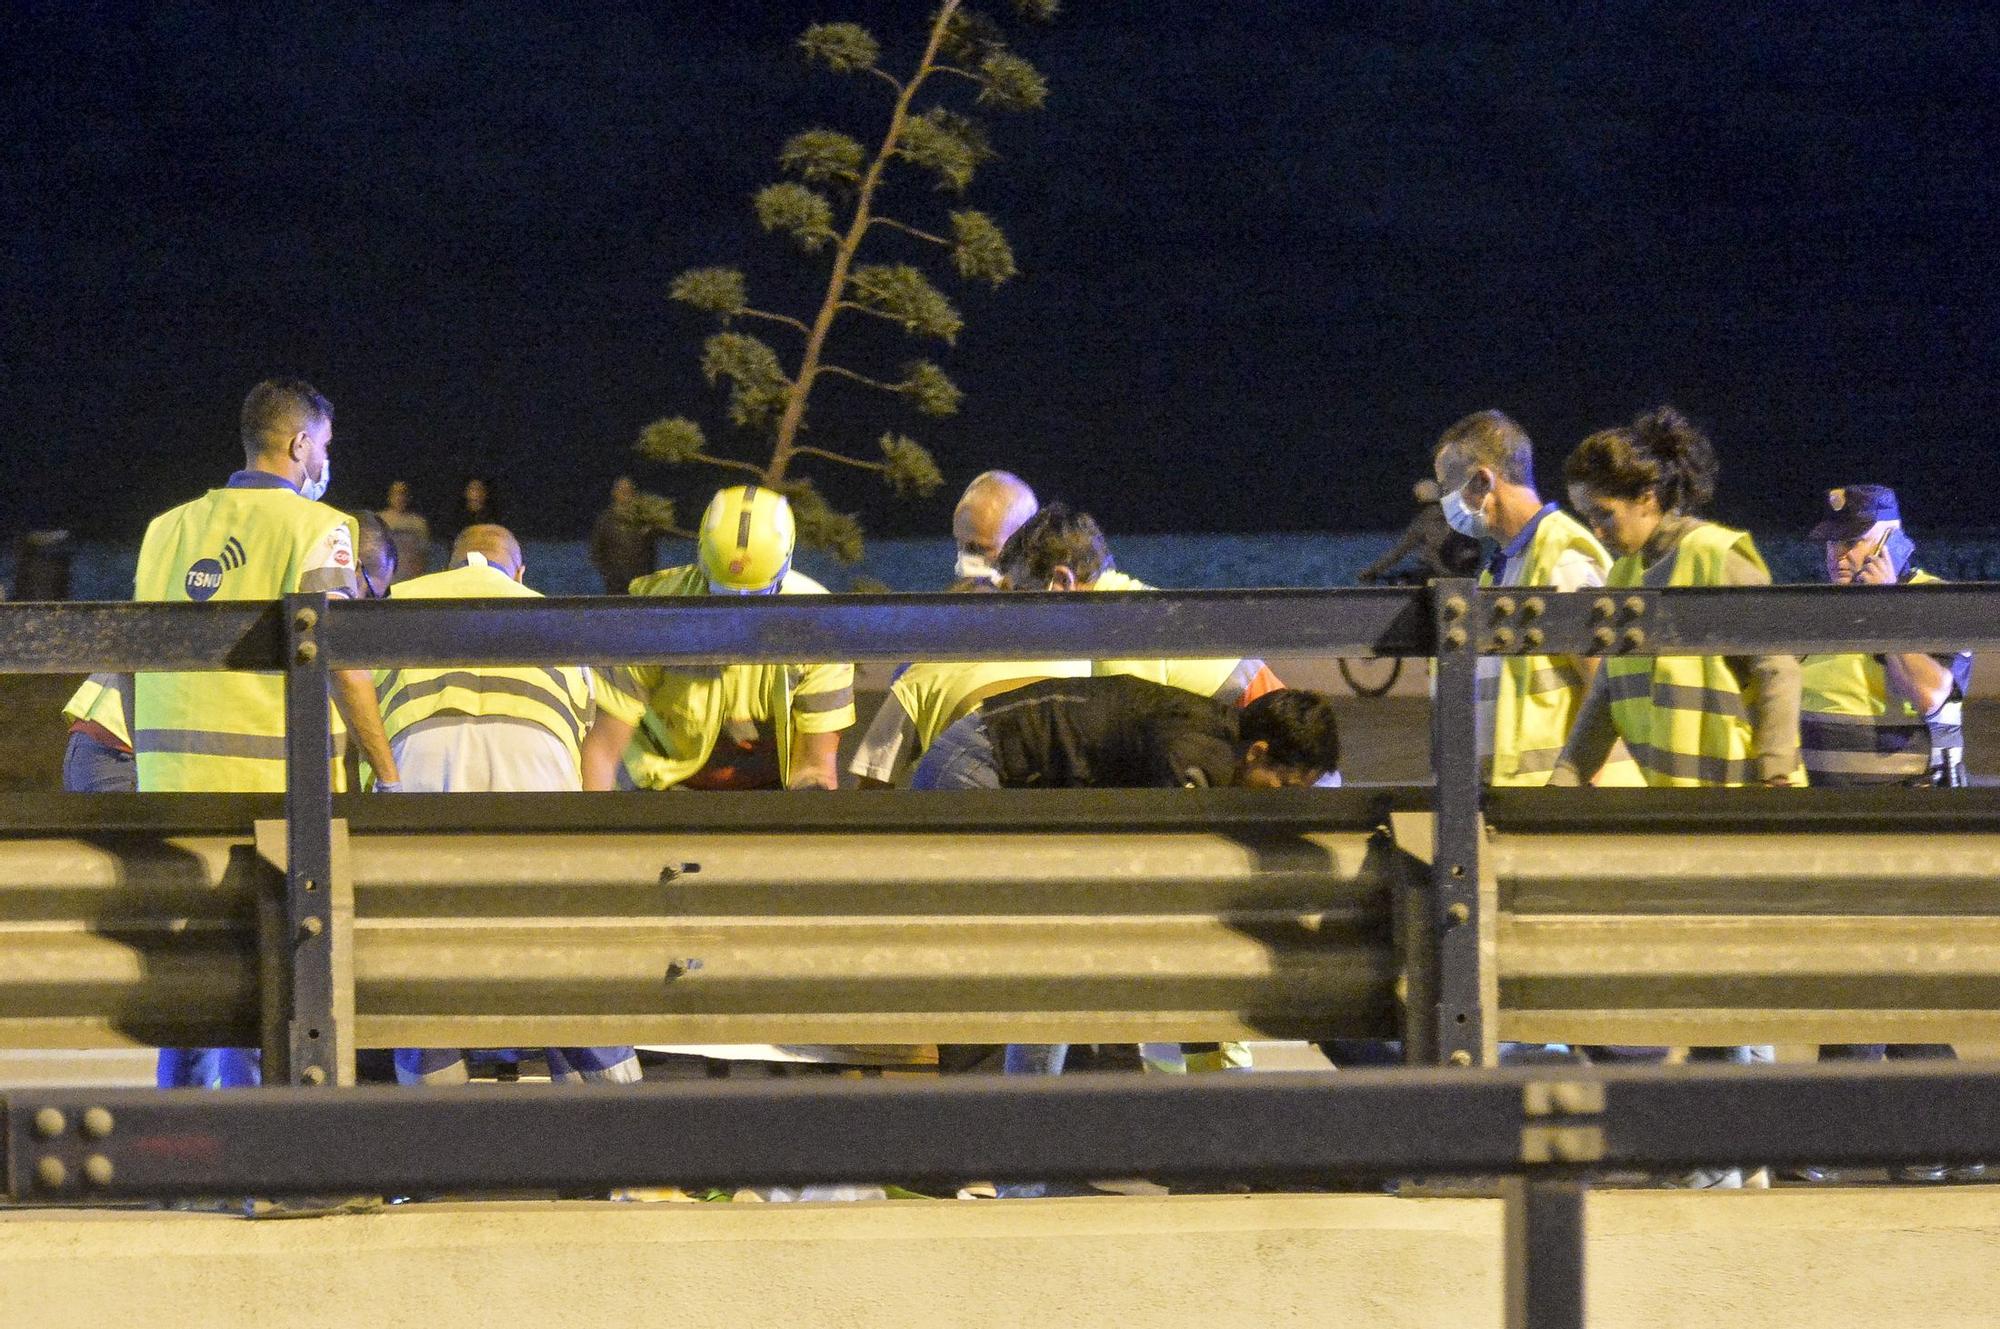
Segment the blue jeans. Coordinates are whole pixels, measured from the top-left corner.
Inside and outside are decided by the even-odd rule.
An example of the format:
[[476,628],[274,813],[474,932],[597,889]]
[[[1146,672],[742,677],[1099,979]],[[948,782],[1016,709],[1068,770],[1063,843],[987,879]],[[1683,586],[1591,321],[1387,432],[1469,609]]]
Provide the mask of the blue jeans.
[[912,778],[912,788],[920,790],[995,789],[1002,787],[1000,765],[982,718],[976,712],[953,723],[940,734],[918,764]]
[[64,791],[82,793],[136,792],[136,759],[131,753],[109,747],[84,732],[71,732],[63,760],[62,780]]

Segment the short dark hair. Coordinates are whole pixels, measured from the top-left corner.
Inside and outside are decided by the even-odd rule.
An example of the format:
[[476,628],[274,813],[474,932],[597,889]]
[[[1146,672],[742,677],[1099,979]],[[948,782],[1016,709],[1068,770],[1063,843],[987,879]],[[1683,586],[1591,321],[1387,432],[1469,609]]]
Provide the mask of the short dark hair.
[[1443,432],[1433,452],[1433,458],[1450,448],[1471,467],[1486,466],[1492,468],[1506,483],[1533,487],[1533,443],[1522,427],[1502,411],[1490,409],[1465,416]]
[[1333,702],[1323,693],[1307,689],[1285,688],[1266,693],[1244,707],[1239,715],[1239,736],[1244,743],[1266,742],[1271,763],[1300,770],[1337,771],[1340,753],[1337,719]]
[[1718,465],[1713,445],[1706,435],[1674,407],[1664,405],[1637,417],[1630,426],[1601,430],[1584,439],[1565,461],[1564,478],[1571,485],[1581,484],[1609,497],[1632,500],[1654,491],[1662,511],[1700,512],[1714,496]]
[[246,395],[240,412],[240,436],[247,454],[255,455],[277,450],[297,433],[313,424],[332,422],[333,410],[328,400],[307,382],[293,378],[273,378],[257,383]]
[[1089,514],[1073,510],[1060,501],[1048,504],[1013,533],[1000,552],[997,566],[1009,582],[1028,581],[1044,585],[1059,566],[1069,568],[1079,582],[1092,582],[1113,564],[1102,530]]
[[357,567],[367,569],[372,580],[378,570],[384,574],[381,579],[382,590],[394,578],[398,562],[398,550],[386,522],[374,512],[363,510],[348,514],[356,529],[355,556]]

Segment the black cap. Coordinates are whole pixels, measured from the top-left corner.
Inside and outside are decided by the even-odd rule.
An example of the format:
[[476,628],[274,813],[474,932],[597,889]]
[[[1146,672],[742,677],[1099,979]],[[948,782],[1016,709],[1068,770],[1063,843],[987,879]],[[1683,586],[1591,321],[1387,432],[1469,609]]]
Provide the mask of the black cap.
[[1877,485],[1852,485],[1827,491],[1820,520],[1810,534],[1810,539],[1830,542],[1851,541],[1861,538],[1880,521],[1901,521],[1899,506],[1893,488]]

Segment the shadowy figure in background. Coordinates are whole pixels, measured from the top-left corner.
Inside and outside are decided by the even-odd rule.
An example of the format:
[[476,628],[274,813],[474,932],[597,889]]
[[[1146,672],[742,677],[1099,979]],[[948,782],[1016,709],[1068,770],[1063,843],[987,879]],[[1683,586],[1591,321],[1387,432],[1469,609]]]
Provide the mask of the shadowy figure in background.
[[388,487],[385,507],[376,514],[387,528],[394,542],[397,579],[404,580],[423,575],[429,570],[431,532],[427,519],[410,507],[410,489],[407,481],[395,480]]
[[[1420,584],[1436,578],[1473,576],[1478,572],[1482,559],[1482,542],[1453,530],[1442,513],[1440,489],[1434,479],[1424,478],[1413,486],[1413,496],[1419,508],[1394,546],[1358,575],[1358,580],[1365,584],[1377,582]],[[1408,568],[1398,567],[1414,553],[1415,560]]]
[[501,504],[496,493],[485,479],[475,476],[467,479],[463,491],[460,505],[451,525],[451,538],[455,541],[464,530],[472,526],[487,524],[500,524],[502,520]]
[[601,578],[606,594],[624,595],[633,581],[657,569],[658,529],[642,516],[638,502],[638,489],[630,476],[620,476],[612,483],[610,502],[596,520],[589,541],[589,559]]

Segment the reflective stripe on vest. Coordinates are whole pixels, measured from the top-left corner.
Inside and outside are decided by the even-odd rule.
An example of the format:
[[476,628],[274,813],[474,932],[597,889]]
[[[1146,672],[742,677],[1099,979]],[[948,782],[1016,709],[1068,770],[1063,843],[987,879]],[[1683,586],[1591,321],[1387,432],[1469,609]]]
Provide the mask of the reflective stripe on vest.
[[[1801,754],[1809,775],[1831,783],[1902,783],[1920,777],[1951,758],[1963,756],[1962,702],[1954,698],[1927,720],[1907,699],[1891,696],[1885,668],[1877,656],[1859,653],[1807,655],[1802,664]],[[1937,584],[1940,579],[1918,570],[1909,578],[1911,584]]]
[[[305,499],[289,488],[221,488],[155,518],[146,531],[135,577],[134,598],[141,601],[274,600],[297,589],[306,575],[300,571],[346,518],[333,508]],[[142,673],[135,676],[133,741],[139,789],[146,791],[278,792],[284,790],[284,682],[280,673],[214,672]],[[344,748],[344,726],[330,704],[327,718],[337,753]],[[331,772],[336,791],[345,787],[344,770],[336,760]],[[348,585],[352,569],[334,573],[334,582]]]
[[[1545,786],[1568,736],[1585,691],[1584,680],[1567,663],[1546,654],[1480,658],[1477,677],[1478,741],[1483,780],[1492,785]],[[1557,564],[1567,553],[1578,552],[1603,572],[1611,561],[1599,542],[1577,521],[1559,510],[1544,515],[1523,554],[1521,577],[1507,584],[1528,587],[1555,585]],[[1490,571],[1480,577],[1481,585],[1494,584]]]
[[[385,733],[392,742],[407,734],[451,723],[501,721],[533,725],[556,736],[572,758],[580,761],[580,746],[593,710],[589,672],[578,666],[520,666],[471,668],[411,668],[375,671],[374,684]],[[475,556],[466,565],[397,583],[390,590],[391,599],[539,598],[539,594]]]
[[[1758,782],[1751,727],[1737,679],[1722,656],[1614,656],[1604,662],[1613,721],[1650,786],[1685,787],[1742,785]],[[1722,586],[1725,561],[1732,551],[1740,552],[1761,569],[1764,564],[1748,534],[1704,522],[1687,531],[1676,548],[1669,586]],[[1618,559],[1606,580],[1610,588],[1638,587],[1644,583],[1644,568],[1638,555]],[[1790,777],[1794,783],[1803,783],[1803,771]]]

